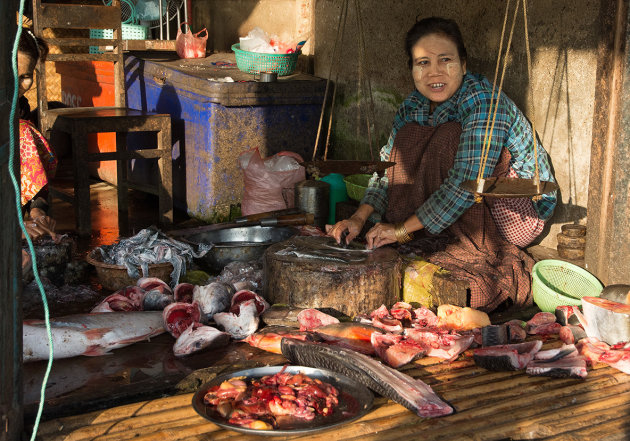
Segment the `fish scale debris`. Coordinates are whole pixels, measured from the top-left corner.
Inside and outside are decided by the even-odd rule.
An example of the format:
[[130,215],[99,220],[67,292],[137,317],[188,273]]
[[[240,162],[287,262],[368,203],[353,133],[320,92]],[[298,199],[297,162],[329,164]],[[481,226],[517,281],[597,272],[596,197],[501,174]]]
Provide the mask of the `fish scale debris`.
[[192,262],[193,258],[203,257],[213,246],[212,244],[199,244],[196,252],[191,245],[172,239],[152,226],[142,230],[133,237],[122,239],[114,244],[99,247],[104,263],[125,266],[130,277],[136,279],[140,277],[138,266],[142,271],[142,277],[149,277],[148,268],[150,264],[171,263],[174,269],[171,274],[171,287],[178,285],[181,276],[186,273],[186,265]]

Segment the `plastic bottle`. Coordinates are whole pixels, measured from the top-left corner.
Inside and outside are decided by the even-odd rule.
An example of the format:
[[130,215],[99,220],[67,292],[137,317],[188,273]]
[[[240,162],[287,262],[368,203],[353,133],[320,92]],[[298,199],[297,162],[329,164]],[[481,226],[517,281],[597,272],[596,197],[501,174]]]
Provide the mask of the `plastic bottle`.
[[338,173],[332,173],[320,179],[325,182],[326,182],[330,185],[329,202],[329,208],[328,223],[332,225],[336,222],[336,203],[348,200],[348,196],[343,175]]

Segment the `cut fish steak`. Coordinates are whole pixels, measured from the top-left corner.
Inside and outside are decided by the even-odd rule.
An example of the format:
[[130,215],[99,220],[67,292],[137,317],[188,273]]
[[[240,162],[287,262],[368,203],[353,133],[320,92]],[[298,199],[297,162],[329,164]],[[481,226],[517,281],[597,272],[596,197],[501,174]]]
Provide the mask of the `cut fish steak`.
[[507,345],[493,346],[482,348],[473,349],[473,358],[476,364],[486,369],[495,371],[514,370],[519,370],[525,368],[542,346],[542,341],[536,339],[536,341]]
[[455,333],[441,332],[429,329],[415,328],[405,328],[405,334],[408,339],[412,340],[422,345],[427,348],[426,356],[438,357],[450,361],[455,360],[459,355],[470,347],[474,339],[472,334],[466,335],[462,335]]

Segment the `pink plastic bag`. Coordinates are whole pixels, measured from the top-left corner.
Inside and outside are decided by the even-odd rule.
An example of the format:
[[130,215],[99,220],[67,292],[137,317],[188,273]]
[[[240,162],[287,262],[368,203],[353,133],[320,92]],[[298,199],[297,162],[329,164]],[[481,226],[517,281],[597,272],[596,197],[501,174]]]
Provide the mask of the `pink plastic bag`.
[[[281,152],[271,157],[263,159],[260,155],[258,148],[254,148],[242,153],[239,157],[239,163],[244,173],[244,192],[241,205],[242,215],[247,215],[290,208],[294,207],[293,190],[295,183],[305,180],[305,168],[298,164],[304,161],[299,154],[292,152]],[[292,169],[278,171],[273,169],[272,164],[279,164],[278,159],[283,156],[292,158],[296,161],[281,161]]]
[[[206,54],[206,44],[208,36],[206,28],[203,29],[197,33],[193,34],[190,30],[190,25],[186,22],[184,22],[179,25],[178,32],[176,39],[176,52],[180,58],[205,58]],[[183,33],[182,33],[181,29],[183,25],[188,26],[188,31]],[[205,32],[205,36],[201,37],[199,35]]]

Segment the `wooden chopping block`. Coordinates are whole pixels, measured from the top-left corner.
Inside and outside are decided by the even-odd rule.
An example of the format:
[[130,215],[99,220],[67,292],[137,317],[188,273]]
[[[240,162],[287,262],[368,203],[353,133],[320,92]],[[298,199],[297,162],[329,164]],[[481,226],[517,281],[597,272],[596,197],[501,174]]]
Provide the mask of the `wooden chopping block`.
[[620,342],[630,341],[630,305],[596,297],[587,297],[582,297],[582,303],[583,315],[587,322],[585,329],[589,337],[595,337],[609,344],[616,344]]
[[334,308],[349,316],[368,313],[384,304],[389,307],[400,299],[402,261],[397,251],[389,247],[384,247],[368,252],[358,246],[343,250],[330,237],[308,237],[298,236],[273,245],[266,250],[263,258],[264,278],[263,296],[272,304],[279,304],[300,308]]

